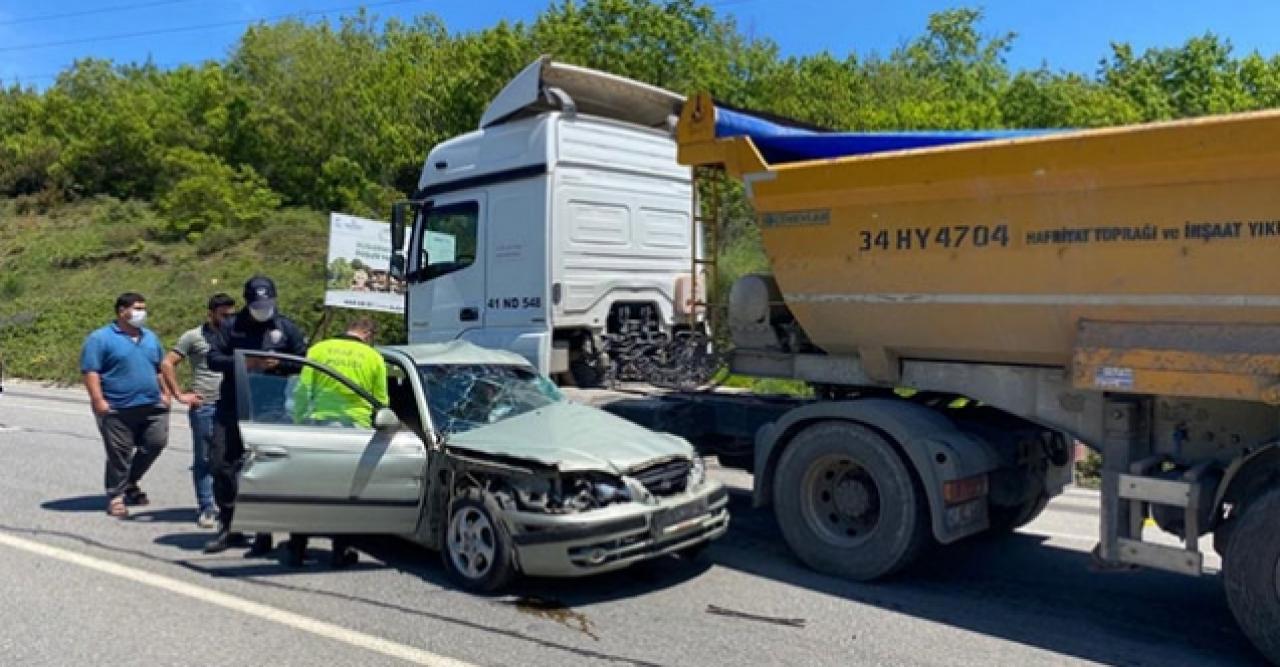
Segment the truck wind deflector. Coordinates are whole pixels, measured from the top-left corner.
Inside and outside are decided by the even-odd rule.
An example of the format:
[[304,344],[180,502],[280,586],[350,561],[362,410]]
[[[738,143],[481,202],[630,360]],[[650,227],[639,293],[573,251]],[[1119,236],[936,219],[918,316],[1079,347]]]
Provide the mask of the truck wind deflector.
[[664,127],[670,118],[679,113],[683,97],[665,89],[604,72],[553,61],[547,56],[542,56],[516,75],[493,100],[482,115],[479,125],[481,129],[546,111],[572,109],[576,112],[617,120],[647,127]]

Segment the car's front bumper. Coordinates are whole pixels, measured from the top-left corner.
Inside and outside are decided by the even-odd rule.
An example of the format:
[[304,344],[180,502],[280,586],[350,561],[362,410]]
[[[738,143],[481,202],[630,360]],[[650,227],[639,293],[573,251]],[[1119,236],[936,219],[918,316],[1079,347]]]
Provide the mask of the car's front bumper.
[[510,529],[520,568],[525,574],[535,576],[577,576],[618,569],[639,561],[682,550],[719,537],[726,532],[729,522],[727,490],[718,482],[708,481],[696,489],[661,499],[654,505],[629,502],[581,513],[557,515],[516,511],[504,512],[503,517]]

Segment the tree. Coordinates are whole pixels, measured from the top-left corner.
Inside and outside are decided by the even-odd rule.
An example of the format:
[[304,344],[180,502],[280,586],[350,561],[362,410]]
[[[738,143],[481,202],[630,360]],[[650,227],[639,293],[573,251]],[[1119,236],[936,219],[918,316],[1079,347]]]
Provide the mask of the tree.
[[158,208],[167,218],[162,231],[169,237],[196,241],[205,231],[234,227],[255,229],[262,224],[268,213],[280,205],[281,199],[249,165],[233,168],[214,156],[185,148],[178,148],[169,152],[163,159],[167,185],[158,200]]

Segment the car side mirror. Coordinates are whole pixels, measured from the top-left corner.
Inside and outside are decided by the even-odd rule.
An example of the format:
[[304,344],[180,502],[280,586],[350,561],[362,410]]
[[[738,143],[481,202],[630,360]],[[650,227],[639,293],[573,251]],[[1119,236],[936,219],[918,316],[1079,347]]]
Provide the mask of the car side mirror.
[[375,429],[380,430],[391,430],[399,427],[401,423],[395,413],[389,408],[383,408],[379,409],[375,415],[374,420]]

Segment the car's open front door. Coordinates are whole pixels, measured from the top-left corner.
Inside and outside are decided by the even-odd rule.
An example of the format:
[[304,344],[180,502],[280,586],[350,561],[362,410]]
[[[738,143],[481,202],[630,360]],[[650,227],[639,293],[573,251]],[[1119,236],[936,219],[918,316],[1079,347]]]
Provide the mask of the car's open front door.
[[331,369],[297,357],[264,352],[236,351],[236,380],[240,430],[248,455],[241,474],[232,530],[322,534],[353,533],[413,534],[418,518],[426,467],[426,449],[416,433],[396,425],[374,428],[381,405],[366,391]]

